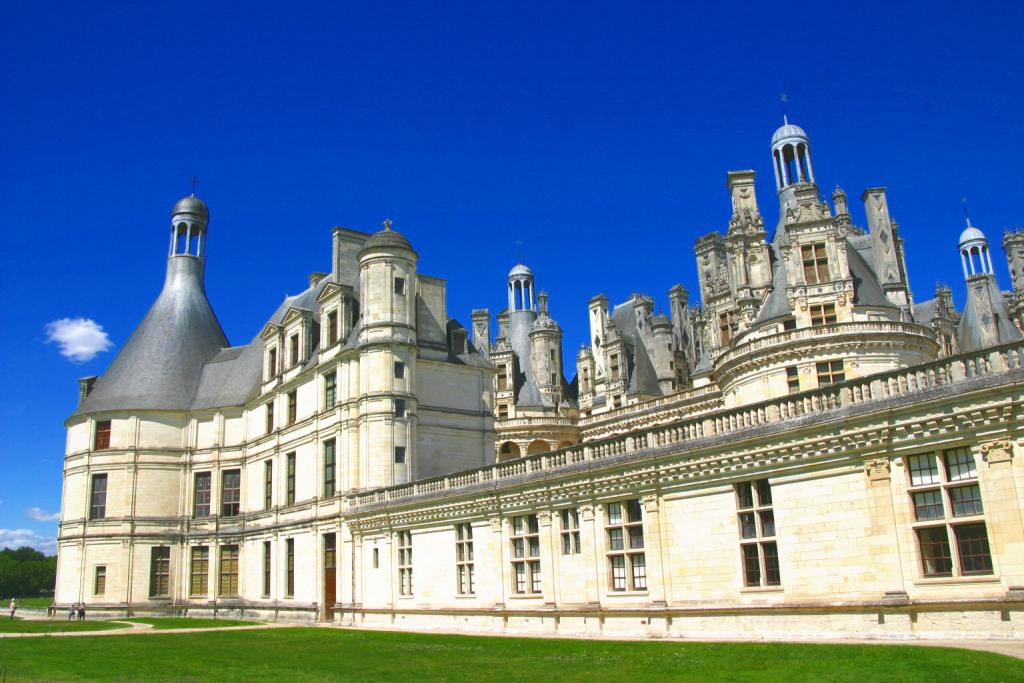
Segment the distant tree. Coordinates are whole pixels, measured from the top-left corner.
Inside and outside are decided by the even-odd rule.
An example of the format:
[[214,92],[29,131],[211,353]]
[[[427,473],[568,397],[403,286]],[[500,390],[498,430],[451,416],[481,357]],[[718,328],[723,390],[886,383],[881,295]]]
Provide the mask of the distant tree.
[[12,597],[33,597],[52,594],[55,585],[56,565],[56,556],[49,557],[34,549],[27,547],[22,547],[15,550],[5,548],[0,551],[0,600]]

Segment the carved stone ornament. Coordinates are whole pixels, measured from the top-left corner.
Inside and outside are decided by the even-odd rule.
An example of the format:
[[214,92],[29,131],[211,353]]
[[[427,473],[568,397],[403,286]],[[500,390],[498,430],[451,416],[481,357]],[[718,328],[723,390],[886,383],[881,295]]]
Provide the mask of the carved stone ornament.
[[580,504],[578,508],[580,517],[585,521],[592,521],[594,517],[594,506],[589,503]]
[[501,530],[501,517],[491,517],[489,520],[492,532],[499,533]]
[[536,514],[539,524],[543,526],[547,526],[551,524],[551,512],[548,510],[539,510]]
[[659,507],[659,499],[657,495],[647,495],[642,498],[642,502],[645,512],[652,513],[658,511]]
[[982,455],[982,459],[991,466],[995,464],[1011,461],[1013,456],[1013,450],[1011,442],[1006,440],[1000,440],[982,444],[980,448]]
[[865,462],[865,472],[870,482],[890,480],[891,462],[886,458],[878,458]]

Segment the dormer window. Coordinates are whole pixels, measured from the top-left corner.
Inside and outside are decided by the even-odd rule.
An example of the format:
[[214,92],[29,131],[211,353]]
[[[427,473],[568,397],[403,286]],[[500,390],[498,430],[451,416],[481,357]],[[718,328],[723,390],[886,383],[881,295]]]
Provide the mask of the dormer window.
[[830,278],[828,264],[828,259],[826,253],[826,246],[823,242],[809,245],[803,245],[801,248],[802,266],[803,265],[805,284],[818,284],[828,282]]
[[499,366],[499,371],[497,379],[497,391],[503,391],[508,389],[508,371],[506,365]]
[[719,317],[719,324],[721,345],[725,346],[730,344],[738,328],[738,323],[733,312],[722,313]]
[[822,305],[810,305],[811,327],[818,327],[836,323],[837,321],[835,304],[824,304]]
[[299,334],[296,333],[291,336],[289,340],[290,367],[294,367],[298,365],[300,356],[299,351]]
[[394,293],[397,295],[405,295],[405,279],[400,277],[394,277]]

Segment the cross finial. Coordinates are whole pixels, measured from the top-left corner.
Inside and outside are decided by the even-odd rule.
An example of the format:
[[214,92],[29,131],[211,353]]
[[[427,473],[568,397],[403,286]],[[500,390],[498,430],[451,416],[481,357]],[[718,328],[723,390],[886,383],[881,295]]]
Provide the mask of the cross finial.
[[522,241],[516,240],[517,264],[523,264],[522,257]]
[[192,187],[192,196],[196,196],[196,188],[200,181],[193,175],[190,180]]
[[971,227],[971,222],[969,214],[968,205],[968,200],[966,196],[961,199],[967,227]]
[[393,222],[390,218],[386,218],[382,223],[382,227],[383,226],[385,231],[390,231],[392,226]]
[[782,110],[784,121],[784,125],[788,125],[787,104],[788,100],[788,96],[784,93],[780,93],[780,105]]

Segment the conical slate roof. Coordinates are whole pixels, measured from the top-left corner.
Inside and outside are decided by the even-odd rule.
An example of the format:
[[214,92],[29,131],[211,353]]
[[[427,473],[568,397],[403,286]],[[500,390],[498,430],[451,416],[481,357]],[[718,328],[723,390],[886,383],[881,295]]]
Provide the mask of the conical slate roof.
[[164,286],[156,301],[107,370],[97,381],[93,389],[73,414],[78,415],[111,410],[188,410],[198,385],[203,364],[228,345],[227,339],[207,299],[203,282],[204,262],[198,258],[180,255],[169,258]]

